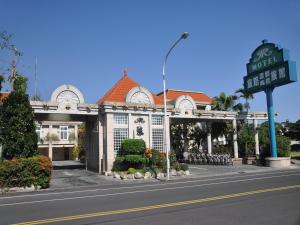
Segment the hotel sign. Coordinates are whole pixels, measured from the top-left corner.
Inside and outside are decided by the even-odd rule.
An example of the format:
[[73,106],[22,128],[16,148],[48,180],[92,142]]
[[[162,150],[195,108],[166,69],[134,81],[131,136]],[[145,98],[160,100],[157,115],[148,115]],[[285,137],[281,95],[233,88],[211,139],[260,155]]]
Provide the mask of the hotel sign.
[[295,62],[289,60],[289,54],[287,50],[283,49],[279,49],[279,47],[272,43],[263,43],[252,53],[251,58],[247,66],[247,76],[244,77],[244,89],[250,93],[254,93],[267,90],[265,88],[272,88],[283,85],[293,82],[297,81],[296,68]]

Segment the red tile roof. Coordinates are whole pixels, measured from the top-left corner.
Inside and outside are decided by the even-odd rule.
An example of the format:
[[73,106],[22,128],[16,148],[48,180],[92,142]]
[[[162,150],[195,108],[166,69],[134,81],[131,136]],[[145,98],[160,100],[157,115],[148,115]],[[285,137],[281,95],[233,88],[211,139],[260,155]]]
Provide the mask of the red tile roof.
[[[98,104],[102,104],[105,102],[114,102],[125,103],[126,101],[126,96],[127,94],[131,89],[140,85],[132,79],[126,74],[101,98],[97,101]],[[160,105],[164,104],[163,103],[163,100],[155,95],[153,94],[152,94],[155,104]]]
[[7,98],[9,94],[8,92],[3,92],[1,93],[0,94],[0,103],[2,103],[3,102],[5,98]]
[[[211,104],[212,100],[212,98],[211,98],[205,94],[201,92],[187,91],[178,90],[168,89],[167,91],[166,89],[166,93],[167,101],[169,101],[176,100],[179,96],[184,95],[188,95],[193,98],[193,100],[197,103],[202,103]],[[158,94],[156,95],[162,99],[163,99],[163,92],[162,92]]]

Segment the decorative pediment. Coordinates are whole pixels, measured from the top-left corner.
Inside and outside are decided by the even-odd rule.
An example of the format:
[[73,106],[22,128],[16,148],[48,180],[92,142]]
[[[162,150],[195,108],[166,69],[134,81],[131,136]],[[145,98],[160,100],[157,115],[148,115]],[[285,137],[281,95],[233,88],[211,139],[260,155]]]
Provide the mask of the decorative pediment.
[[84,103],[84,99],[82,93],[75,87],[71,85],[62,85],[59,87],[52,93],[51,98],[51,102],[59,103],[58,104],[58,108],[61,110],[77,110],[77,107],[79,103]]
[[193,99],[188,95],[183,95],[179,97],[178,97],[175,102],[175,108],[187,110],[190,110],[197,109],[196,105]]
[[132,88],[127,94],[126,97],[126,103],[146,104],[150,105],[154,105],[154,101],[152,95],[146,88],[140,86]]

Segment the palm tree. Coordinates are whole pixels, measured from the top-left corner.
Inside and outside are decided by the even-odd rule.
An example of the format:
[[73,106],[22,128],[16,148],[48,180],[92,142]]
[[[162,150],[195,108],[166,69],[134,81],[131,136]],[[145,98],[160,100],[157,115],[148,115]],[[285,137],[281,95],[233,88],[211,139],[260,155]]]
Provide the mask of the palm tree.
[[247,114],[250,108],[249,100],[253,99],[254,98],[253,94],[249,93],[248,91],[243,88],[240,88],[234,92],[237,94],[240,94],[236,97],[239,98],[244,98],[245,100],[245,102],[243,106],[246,110]]
[[235,101],[237,98],[236,96],[232,95],[227,95],[223,92],[221,92],[220,95],[213,98],[212,106],[212,110],[228,111],[233,110],[234,110],[235,102]]

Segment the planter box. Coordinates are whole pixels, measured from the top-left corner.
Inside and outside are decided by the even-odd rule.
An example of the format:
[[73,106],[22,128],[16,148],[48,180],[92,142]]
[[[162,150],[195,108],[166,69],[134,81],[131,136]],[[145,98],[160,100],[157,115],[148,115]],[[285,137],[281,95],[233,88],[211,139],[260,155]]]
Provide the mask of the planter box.
[[276,158],[270,157],[266,158],[265,157],[266,162],[266,166],[274,168],[285,168],[290,167],[290,157],[278,157]]
[[244,157],[243,160],[243,164],[252,165],[256,165],[256,157]]
[[233,166],[241,166],[242,164],[243,159],[241,158],[233,158],[232,161]]

